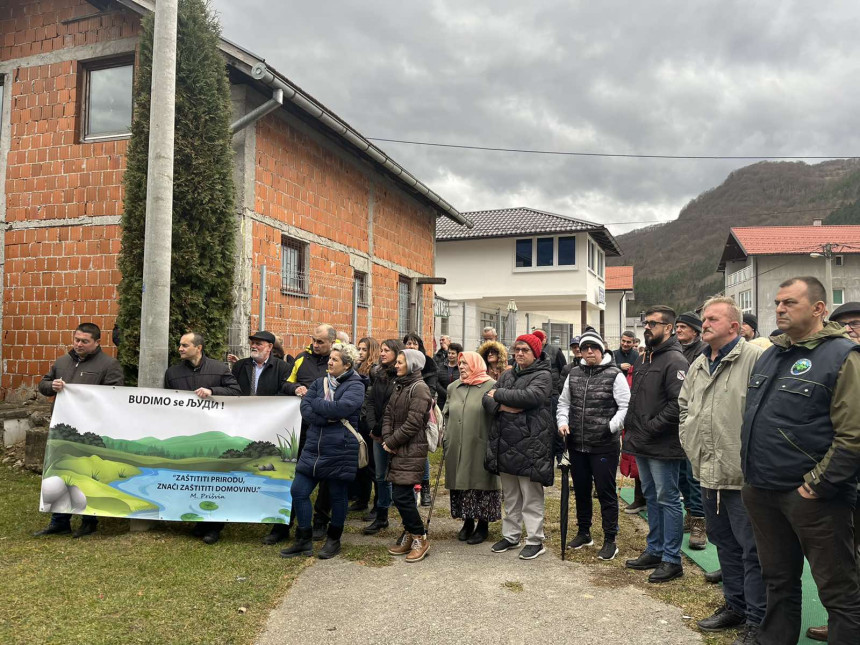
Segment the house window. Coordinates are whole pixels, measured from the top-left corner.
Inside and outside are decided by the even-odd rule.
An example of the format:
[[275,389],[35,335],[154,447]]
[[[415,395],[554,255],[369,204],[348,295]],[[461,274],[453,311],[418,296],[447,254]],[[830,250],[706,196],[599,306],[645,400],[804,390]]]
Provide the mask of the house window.
[[82,136],[84,140],[127,136],[131,133],[133,98],[133,61],[126,58],[121,61],[114,60],[88,64],[83,67],[83,92],[82,113],[83,119]]
[[576,236],[555,236],[553,237],[541,237],[526,239],[516,239],[515,244],[515,269],[533,269],[550,270],[555,267],[566,267],[575,268],[576,262],[576,254],[575,250]]
[[516,267],[521,268],[532,267],[533,241],[530,239],[521,239],[516,241]]
[[[834,255],[833,258],[833,262],[834,266],[843,266],[844,264],[844,256],[842,255]],[[0,107],[2,104],[2,100],[0,100]],[[2,94],[0,94],[0,99],[2,99]],[[0,88],[1,91],[3,89],[1,88]]]
[[737,302],[738,306],[743,313],[752,313],[752,290],[746,290],[738,293]]
[[844,289],[833,289],[833,305],[838,306],[844,304]]
[[558,266],[571,266],[576,264],[576,238],[572,236],[558,237]]
[[410,331],[409,326],[409,309],[410,281],[408,278],[401,276],[398,282],[398,328],[399,336],[402,337]]
[[602,250],[598,249],[598,270],[597,272],[600,277],[604,277],[604,273],[605,255]]
[[553,266],[554,262],[554,238],[537,238],[537,266]]
[[595,245],[589,238],[587,247],[588,253],[588,268],[593,271],[595,270],[596,266],[596,256]]
[[283,236],[281,248],[281,289],[283,293],[295,295],[308,295],[308,290],[307,272],[308,250],[309,245],[304,242]]
[[355,271],[354,276],[354,286],[356,294],[356,299],[358,307],[368,307],[369,305],[367,282],[367,274],[359,271]]

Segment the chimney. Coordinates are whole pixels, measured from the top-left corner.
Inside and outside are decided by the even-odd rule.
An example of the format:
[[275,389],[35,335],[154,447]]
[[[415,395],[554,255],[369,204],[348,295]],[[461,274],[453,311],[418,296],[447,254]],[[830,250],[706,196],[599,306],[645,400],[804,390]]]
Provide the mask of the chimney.
[[814,218],[813,221],[812,225],[815,226],[822,226],[823,224],[823,220],[820,218]]

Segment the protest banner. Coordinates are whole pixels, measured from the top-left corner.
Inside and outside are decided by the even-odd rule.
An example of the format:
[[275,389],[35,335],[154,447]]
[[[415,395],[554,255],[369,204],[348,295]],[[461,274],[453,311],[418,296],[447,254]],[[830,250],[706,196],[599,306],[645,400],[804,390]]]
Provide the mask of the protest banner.
[[100,516],[181,521],[288,523],[291,510],[290,487],[295,474],[300,426],[299,398],[293,397],[198,397],[192,392],[156,389],[67,384],[55,400],[44,463],[40,510]]

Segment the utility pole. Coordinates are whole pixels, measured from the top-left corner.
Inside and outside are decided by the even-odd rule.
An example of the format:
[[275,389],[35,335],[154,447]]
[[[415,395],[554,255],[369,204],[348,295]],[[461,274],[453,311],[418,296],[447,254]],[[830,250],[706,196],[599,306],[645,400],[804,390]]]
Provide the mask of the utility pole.
[[[138,383],[141,387],[161,387],[168,360],[172,231],[175,107],[178,0],[158,0],[155,8],[148,159],[143,278]],[[145,531],[152,527],[153,521],[132,519],[129,526],[131,531]]]
[[824,284],[827,295],[827,301],[826,303],[828,320],[834,309],[833,302],[832,258],[833,260],[833,244],[828,243],[821,245],[821,252],[813,252],[809,255],[814,258],[825,258],[825,275]]
[[143,280],[138,384],[142,387],[161,387],[168,357],[172,230],[175,103],[176,75],[176,49],[178,0],[158,0],[155,7],[147,184]]

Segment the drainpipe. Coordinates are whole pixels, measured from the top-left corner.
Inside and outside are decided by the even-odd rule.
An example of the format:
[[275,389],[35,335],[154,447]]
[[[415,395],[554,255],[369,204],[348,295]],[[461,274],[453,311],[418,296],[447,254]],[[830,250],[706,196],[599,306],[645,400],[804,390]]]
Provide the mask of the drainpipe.
[[283,90],[277,87],[273,92],[272,98],[268,101],[236,120],[231,126],[231,133],[234,134],[259,120],[265,116],[283,105]]

